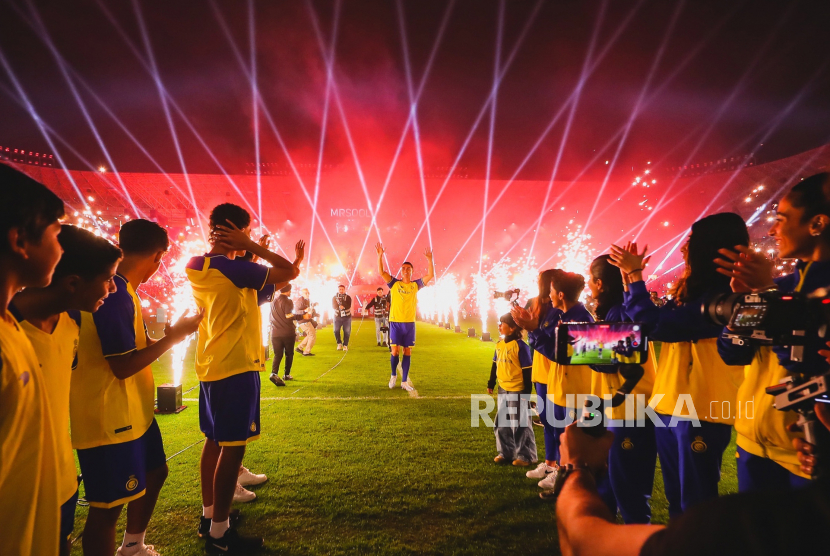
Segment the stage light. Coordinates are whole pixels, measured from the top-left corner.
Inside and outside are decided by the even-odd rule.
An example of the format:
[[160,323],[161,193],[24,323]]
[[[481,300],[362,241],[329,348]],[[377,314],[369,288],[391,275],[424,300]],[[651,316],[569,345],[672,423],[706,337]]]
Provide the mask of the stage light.
[[87,197],[87,198],[89,202],[93,202],[95,201],[94,197],[90,196]]
[[107,170],[106,167],[102,166],[101,165],[98,169],[99,172],[102,173],[106,173]]

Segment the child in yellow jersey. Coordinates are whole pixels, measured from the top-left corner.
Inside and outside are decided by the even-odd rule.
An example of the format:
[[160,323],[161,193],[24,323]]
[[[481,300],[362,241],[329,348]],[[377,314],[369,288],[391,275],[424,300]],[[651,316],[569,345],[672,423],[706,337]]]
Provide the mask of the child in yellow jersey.
[[57,238],[60,231],[59,219],[64,215],[64,203],[44,186],[18,171],[0,163],[0,291],[0,522],[3,532],[0,536],[0,555],[35,556],[57,554],[59,547],[60,506],[61,502],[58,484],[58,456],[45,381],[32,345],[18,321],[7,309],[14,294],[24,288],[47,286],[61,255],[61,248]]
[[77,368],[72,374],[70,394],[70,410],[72,442],[77,451],[85,488],[85,496],[90,505],[83,536],[84,555],[111,556],[115,543],[117,522],[124,504],[129,504],[124,539],[117,556],[154,555],[153,545],[144,545],[145,533],[167,474],[167,466],[160,430],[154,418],[155,391],[151,363],[196,330],[203,315],[184,317],[174,325],[166,328],[164,337],[157,341],[149,338],[141,313],[141,303],[135,290],[155,274],[168,247],[167,231],[157,224],[143,219],[135,219],[124,224],[119,231],[119,243],[123,256],[114,279],[115,289],[94,314],[82,313]]
[[[200,428],[206,437],[200,465],[203,508],[198,534],[205,539],[207,553],[222,554],[255,550],[262,546],[263,538],[240,536],[235,528],[230,528],[230,507],[247,443],[259,437],[260,380],[259,371],[263,369],[262,361],[260,305],[268,301],[276,289],[282,288],[298,275],[304,252],[304,241],[295,245],[296,260],[292,263],[249,238],[251,216],[241,207],[228,203],[215,206],[210,215],[211,251],[188,261],[186,270],[196,303],[206,313],[198,334],[195,369],[200,382]],[[271,268],[239,259],[247,251],[271,264]]]
[[58,239],[64,252],[47,288],[27,288],[15,296],[9,308],[28,336],[34,348],[44,377],[56,442],[60,501],[61,499],[60,556],[68,555],[70,550],[70,538],[73,530],[78,493],[77,471],[69,431],[71,374],[76,360],[79,337],[80,311],[95,312],[109,293],[115,291],[114,276],[122,252],[110,242],[90,232],[71,225],[63,225]]
[[530,410],[530,395],[532,390],[531,377],[532,360],[529,347],[521,338],[522,329],[516,324],[509,312],[500,318],[499,331],[504,337],[497,343],[487,389],[491,395],[498,382],[498,407],[494,427],[497,455],[493,460],[497,463],[512,461],[513,466],[526,467],[537,461],[537,451]]
[[428,262],[428,273],[422,279],[412,280],[413,270],[413,265],[409,262],[402,263],[401,270],[402,279],[395,278],[385,271],[383,259],[385,249],[381,243],[377,243],[376,248],[379,272],[386,282],[390,289],[390,307],[389,320],[390,324],[389,339],[389,344],[391,348],[391,376],[388,384],[390,389],[395,387],[398,364],[401,363],[402,373],[401,388],[408,391],[415,391],[409,379],[409,374],[412,348],[415,344],[415,323],[417,311],[417,292],[422,288],[427,286],[433,280],[435,273],[432,249],[425,250],[424,254]]

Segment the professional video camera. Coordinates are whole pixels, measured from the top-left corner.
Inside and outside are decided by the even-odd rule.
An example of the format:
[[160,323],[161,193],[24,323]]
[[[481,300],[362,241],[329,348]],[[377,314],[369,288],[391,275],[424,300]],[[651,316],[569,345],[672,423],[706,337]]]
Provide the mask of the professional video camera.
[[495,291],[493,292],[494,296],[494,299],[504,299],[511,303],[514,306],[518,306],[518,298],[521,292],[521,289],[515,288],[517,289],[507,290],[505,292]]
[[[739,345],[751,343],[789,348],[791,361],[803,362],[805,345],[815,346],[824,343],[815,341],[825,339],[830,321],[830,298],[826,289],[820,289],[810,294],[786,293],[775,291],[756,293],[736,293],[716,295],[702,305],[702,314],[713,323],[727,327],[724,337]],[[830,443],[826,429],[817,421],[814,411],[815,401],[830,402],[830,373],[824,365],[816,368],[806,368],[789,376],[786,381],[766,388],[766,392],[774,397],[774,407],[781,411],[792,410],[799,414],[798,423],[804,432],[806,441],[816,446],[823,455],[820,459],[823,464],[813,477],[826,472],[827,459]]]

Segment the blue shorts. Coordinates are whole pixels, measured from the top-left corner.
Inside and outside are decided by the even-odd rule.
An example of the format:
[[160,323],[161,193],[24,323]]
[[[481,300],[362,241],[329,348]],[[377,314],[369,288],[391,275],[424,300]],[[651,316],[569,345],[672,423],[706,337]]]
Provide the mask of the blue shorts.
[[60,512],[60,538],[62,543],[65,540],[69,540],[74,529],[75,513],[79,494],[77,489],[71,498],[61,505]]
[[390,327],[389,334],[389,344],[401,347],[411,347],[415,345],[415,337],[416,335],[414,322],[391,322],[389,326]]
[[85,497],[91,507],[110,508],[122,505],[144,495],[146,486],[146,473],[165,465],[166,459],[161,434],[155,418],[147,431],[139,438],[125,442],[77,450],[85,491]]
[[219,380],[200,383],[199,409],[200,427],[206,437],[221,446],[243,446],[259,437],[260,433],[260,395],[261,385],[259,371],[248,371]]

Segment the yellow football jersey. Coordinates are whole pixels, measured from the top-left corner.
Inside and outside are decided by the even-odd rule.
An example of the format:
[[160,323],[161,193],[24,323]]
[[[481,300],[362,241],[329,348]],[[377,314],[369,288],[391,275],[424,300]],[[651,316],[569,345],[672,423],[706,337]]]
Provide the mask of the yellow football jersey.
[[141,303],[132,286],[123,276],[117,274],[114,279],[118,290],[108,296],[101,307],[93,314],[82,312],[77,367],[72,374],[70,397],[71,434],[74,449],[83,449],[129,441],[142,437],[154,420],[155,389],[152,370],[149,365],[134,375],[122,380],[114,375],[106,359],[146,348],[146,331],[141,312]]
[[204,309],[205,313],[199,327],[196,353],[195,370],[200,382],[215,381],[246,372],[262,370],[263,363],[260,303],[265,301],[274,291],[273,285],[266,285],[269,267],[238,259],[232,259],[219,255],[194,256],[189,262],[186,270],[197,306]]
[[[682,417],[691,417],[688,407],[683,403],[675,413],[680,394],[688,394],[694,406],[698,419],[704,421],[732,425],[736,414],[734,410],[738,389],[743,379],[744,366],[727,366],[722,360],[717,351],[717,338],[709,338],[691,342],[663,342],[657,364],[651,405],[657,413]],[[662,398],[658,399],[658,394],[663,394]]]
[[565,407],[573,407],[567,403],[576,405],[579,401],[576,396],[592,394],[591,382],[594,371],[587,365],[561,365],[555,362],[551,362],[548,378],[548,384],[547,397],[557,405]]
[[424,287],[422,279],[412,281],[407,284],[400,280],[393,278],[388,284],[390,291],[390,322],[415,322],[416,318],[417,304],[417,292]]
[[[592,376],[592,393],[602,398],[607,395],[613,396],[624,381],[622,377],[618,372],[610,373],[601,373],[595,371]],[[651,396],[655,378],[655,369],[653,343],[649,345],[650,354],[648,360],[642,364],[644,373],[631,393],[635,396],[643,394],[646,404]],[[629,401],[625,401],[619,406],[607,409],[606,414],[610,419],[622,420],[626,419],[626,406]],[[631,417],[636,418],[636,406],[629,410]]]
[[4,530],[0,537],[0,555],[35,556],[57,553],[59,540],[60,506],[63,501],[59,499],[56,445],[44,382],[37,359],[29,339],[14,317],[8,314],[5,319],[0,316],[0,501],[0,521]]
[[532,368],[532,382],[536,383],[547,384],[550,370],[553,364],[553,362],[538,351],[533,351]]
[[524,390],[524,382],[523,373],[524,369],[530,368],[532,363],[529,347],[522,339],[507,342],[501,340],[497,343],[493,360],[496,364],[497,372],[497,379],[500,387],[509,392],[520,392]]
[[79,337],[79,327],[68,313],[62,313],[55,328],[51,334],[46,332],[27,321],[21,321],[21,325],[31,342],[40,365],[49,402],[58,459],[59,497],[62,503],[73,496],[78,487],[76,465],[71,441],[69,420],[70,388],[73,362],[77,352]]
[[737,434],[737,445],[751,454],[771,459],[792,473],[805,478],[811,478],[801,471],[796,452],[792,444],[792,439],[804,435],[788,432],[788,426],[799,419],[795,411],[778,411],[773,405],[774,397],[766,393],[765,388],[776,385],[790,373],[781,365],[771,346],[760,346],[752,362],[744,368],[744,380],[738,390],[736,403],[731,409],[736,416],[735,427]]

